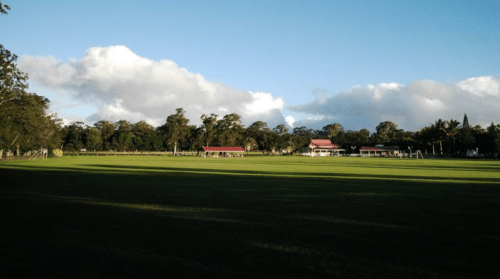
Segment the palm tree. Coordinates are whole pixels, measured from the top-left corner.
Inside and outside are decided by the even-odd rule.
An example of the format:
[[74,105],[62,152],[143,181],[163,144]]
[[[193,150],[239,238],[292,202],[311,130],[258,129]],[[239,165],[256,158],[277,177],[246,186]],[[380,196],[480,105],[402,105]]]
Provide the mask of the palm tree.
[[[435,154],[434,149],[434,145],[435,141],[434,139],[432,127],[425,127],[416,133],[416,136],[421,145],[428,145],[428,146],[432,145],[433,151],[432,149],[433,154],[432,152],[433,156]],[[427,147],[426,150],[426,155],[427,153]]]
[[256,148],[258,146],[256,140],[253,138],[247,137],[244,142],[245,150],[247,151],[247,155],[248,155],[248,151],[254,149],[252,148]]
[[455,149],[456,137],[459,133],[460,124],[461,123],[456,120],[452,119],[448,120],[450,121],[446,121],[447,125],[446,126],[446,135],[449,139],[453,139],[453,144],[454,150],[453,150],[455,153]]
[[442,147],[442,142],[446,137],[446,131],[447,121],[443,121],[442,119],[439,119],[435,122],[436,123],[431,125],[431,128],[433,131],[434,136],[437,141],[440,145],[440,153],[442,156],[443,152]]
[[289,140],[285,142],[284,147],[284,148],[287,152],[289,154],[295,149],[295,145],[293,141],[291,140]]

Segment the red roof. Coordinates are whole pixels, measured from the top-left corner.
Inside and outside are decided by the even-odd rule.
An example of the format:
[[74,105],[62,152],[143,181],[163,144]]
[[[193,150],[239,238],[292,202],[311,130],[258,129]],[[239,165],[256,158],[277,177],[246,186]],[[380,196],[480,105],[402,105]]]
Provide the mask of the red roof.
[[313,148],[325,148],[336,149],[340,147],[336,144],[332,144],[330,140],[326,139],[312,139],[310,145]]
[[244,152],[244,149],[240,147],[203,147],[203,150],[207,152]]

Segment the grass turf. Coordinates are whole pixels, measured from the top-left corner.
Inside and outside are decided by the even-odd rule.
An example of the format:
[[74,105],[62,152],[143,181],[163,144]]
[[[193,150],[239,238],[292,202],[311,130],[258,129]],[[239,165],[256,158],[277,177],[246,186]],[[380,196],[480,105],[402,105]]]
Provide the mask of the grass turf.
[[0,273],[12,277],[49,275],[53,277],[99,278],[154,277],[208,278],[320,278],[325,277],[356,278],[500,278],[497,252],[500,247],[500,162],[490,161],[359,158],[308,158],[291,156],[231,158],[166,157],[95,157],[77,156],[34,161],[0,162],[2,225]]

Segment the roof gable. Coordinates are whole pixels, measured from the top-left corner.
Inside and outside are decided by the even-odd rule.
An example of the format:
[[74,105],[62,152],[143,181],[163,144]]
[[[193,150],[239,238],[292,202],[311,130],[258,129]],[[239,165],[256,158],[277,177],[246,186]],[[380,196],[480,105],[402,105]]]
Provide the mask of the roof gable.
[[310,145],[308,145],[312,148],[319,148],[334,149],[340,147],[336,144],[332,144],[330,140],[324,139],[312,139]]

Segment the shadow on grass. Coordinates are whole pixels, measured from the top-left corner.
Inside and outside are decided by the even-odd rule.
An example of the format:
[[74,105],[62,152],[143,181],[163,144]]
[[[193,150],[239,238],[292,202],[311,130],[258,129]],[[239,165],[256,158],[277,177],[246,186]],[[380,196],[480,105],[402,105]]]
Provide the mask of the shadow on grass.
[[500,182],[500,177],[496,178],[474,178],[452,177],[420,176],[391,175],[381,174],[334,173],[306,172],[285,172],[271,171],[271,172],[247,170],[239,170],[194,168],[192,169],[169,167],[133,166],[97,164],[89,166],[104,169],[118,169],[141,170],[163,171],[186,172],[190,172],[199,173],[197,172],[220,174],[220,173],[231,174],[264,175],[273,176],[277,175],[299,177],[313,177],[320,176],[326,178],[341,178],[376,179],[399,180],[442,180],[446,181],[451,180],[455,180],[459,181],[462,180],[478,182]]
[[[410,165],[398,164],[397,161],[385,162],[378,160],[372,162],[374,163],[369,165],[370,161],[358,162],[352,162],[334,161],[331,163],[337,164],[342,167],[355,168],[395,169],[431,170],[446,171],[484,172],[495,172],[500,173],[500,162],[494,164],[490,164],[459,166],[455,166],[449,165],[447,166],[431,164],[426,164]],[[305,162],[280,162],[280,165],[290,165],[303,166]],[[308,162],[307,165],[312,166],[325,167],[325,162],[320,163]],[[252,162],[252,164],[260,164],[267,165],[270,163],[262,162]],[[359,158],[359,160],[370,160],[370,158]],[[404,159],[406,161],[400,161],[407,163],[408,161]],[[343,160],[341,157],[337,160]],[[383,159],[387,161],[392,159]],[[457,161],[463,163],[465,161]]]
[[95,165],[97,170],[68,169],[64,171],[35,168],[0,170],[2,181],[0,200],[4,223],[0,264],[2,272],[8,277],[26,275],[62,277],[236,278],[321,278],[333,276],[343,278],[474,278],[500,275],[495,254],[500,243],[500,226],[496,221],[500,215],[500,190],[490,184],[456,184],[440,181],[424,183],[417,181],[398,181],[385,175],[378,179],[353,175],[346,179],[327,174],[305,177],[272,176],[280,173],[267,172],[262,177],[260,172],[230,171],[148,167]]
[[426,183],[433,181],[460,181],[479,185],[484,182],[491,183],[500,183],[500,178],[456,177],[406,175],[374,174],[344,173],[299,172],[265,171],[243,170],[217,169],[199,168],[154,167],[148,166],[116,165],[98,164],[85,165],[86,168],[55,167],[33,166],[22,165],[23,169],[32,169],[50,171],[73,171],[80,172],[82,171],[96,173],[116,173],[114,174],[131,173],[149,175],[149,174],[160,175],[167,172],[172,172],[209,175],[221,175],[219,174],[234,175],[265,176],[276,176],[300,178],[305,178],[320,177],[326,179],[355,179],[403,181],[419,180]]

